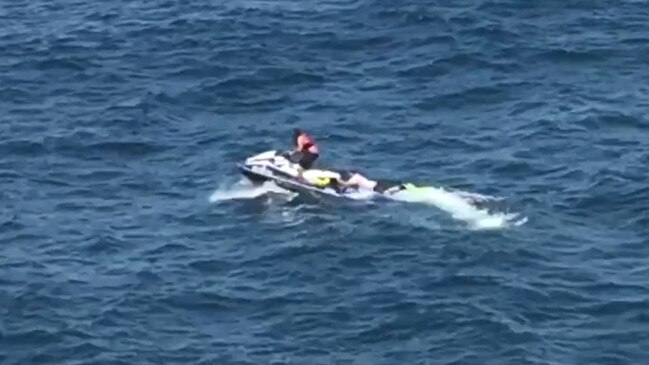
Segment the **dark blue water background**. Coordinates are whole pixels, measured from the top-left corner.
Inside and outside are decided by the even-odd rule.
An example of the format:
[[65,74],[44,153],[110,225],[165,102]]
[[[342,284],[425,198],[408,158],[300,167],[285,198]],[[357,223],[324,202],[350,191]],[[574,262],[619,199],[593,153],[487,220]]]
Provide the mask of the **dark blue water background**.
[[[117,1],[107,2],[16,0],[0,4],[0,364],[518,364],[643,364],[649,353],[649,194],[648,183],[649,7],[645,1],[604,0],[350,1]],[[369,201],[327,202],[241,187],[234,163],[262,150],[288,147],[293,126],[308,129],[321,144],[323,165],[361,168],[371,177],[386,177],[497,197],[498,212],[516,212],[528,222],[491,229],[473,229],[438,204]]]

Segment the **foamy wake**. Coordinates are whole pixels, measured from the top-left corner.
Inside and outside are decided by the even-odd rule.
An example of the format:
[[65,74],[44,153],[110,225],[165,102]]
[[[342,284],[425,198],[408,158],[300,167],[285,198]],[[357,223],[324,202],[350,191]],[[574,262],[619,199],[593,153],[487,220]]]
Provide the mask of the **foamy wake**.
[[[486,206],[493,201],[503,200],[502,198],[463,191],[452,191],[435,187],[422,187],[413,192],[405,190],[394,194],[391,199],[405,202],[429,204],[450,214],[454,219],[464,221],[472,229],[496,229],[521,225],[527,221],[527,217],[522,217],[517,213],[490,212]],[[209,199],[211,203],[233,200],[253,199],[269,193],[277,193],[294,197],[298,194],[281,188],[272,182],[267,182],[262,185],[254,185],[244,178],[233,186],[219,188],[210,195]],[[359,192],[348,197],[358,200],[372,199],[376,194]]]
[[416,192],[404,191],[397,193],[393,196],[395,200],[418,203],[431,204],[448,213],[455,219],[463,221],[472,229],[496,229],[524,224],[528,219],[524,217],[520,218],[520,214],[516,213],[489,212],[488,208],[480,208],[475,203],[485,204],[491,201],[503,199],[479,194],[457,191],[449,191],[442,188],[430,187],[418,188]]
[[254,199],[255,198],[272,192],[290,195],[294,195],[295,194],[281,188],[272,182],[267,182],[261,185],[256,186],[246,180],[243,180],[231,187],[219,188],[211,194],[209,201],[213,203],[218,202],[232,200]]

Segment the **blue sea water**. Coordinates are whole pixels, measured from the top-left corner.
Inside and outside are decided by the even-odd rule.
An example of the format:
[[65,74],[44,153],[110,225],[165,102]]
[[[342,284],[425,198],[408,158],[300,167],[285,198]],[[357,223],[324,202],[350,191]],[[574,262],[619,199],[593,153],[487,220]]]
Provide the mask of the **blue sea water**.
[[[649,191],[647,184],[649,121],[649,5],[643,1],[406,0],[248,1],[165,0],[104,2],[15,0],[0,5],[0,364],[560,364],[644,364],[649,353]],[[233,164],[258,151],[289,148],[292,128],[303,127],[321,143],[321,165],[361,168],[370,177],[399,179],[433,187],[427,202],[333,201],[294,196],[271,186],[247,187]],[[488,195],[489,213],[462,208],[458,194]],[[518,214],[516,224],[499,220],[504,214]]]

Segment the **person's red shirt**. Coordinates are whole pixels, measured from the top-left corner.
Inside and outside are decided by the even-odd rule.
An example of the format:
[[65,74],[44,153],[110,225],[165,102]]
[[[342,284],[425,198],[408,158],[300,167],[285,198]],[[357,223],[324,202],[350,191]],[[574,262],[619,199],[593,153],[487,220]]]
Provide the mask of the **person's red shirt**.
[[311,152],[309,153],[319,154],[319,149],[314,139],[306,133],[302,132],[298,137],[296,142],[297,146],[297,150],[301,152],[306,151]]

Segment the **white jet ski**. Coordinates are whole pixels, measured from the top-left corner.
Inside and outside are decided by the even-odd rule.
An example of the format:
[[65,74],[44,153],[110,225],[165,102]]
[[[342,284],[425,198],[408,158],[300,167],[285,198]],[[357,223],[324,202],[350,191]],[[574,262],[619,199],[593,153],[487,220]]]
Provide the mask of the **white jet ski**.
[[315,169],[302,170],[302,177],[300,174],[301,167],[296,163],[291,161],[288,153],[281,153],[275,150],[271,150],[249,157],[242,163],[237,164],[242,174],[255,184],[260,184],[268,181],[272,181],[282,188],[299,193],[312,193],[321,194],[338,197],[344,197],[354,193],[358,193],[359,190],[339,187],[334,184],[330,184],[331,180],[339,179],[340,175],[334,171]]

